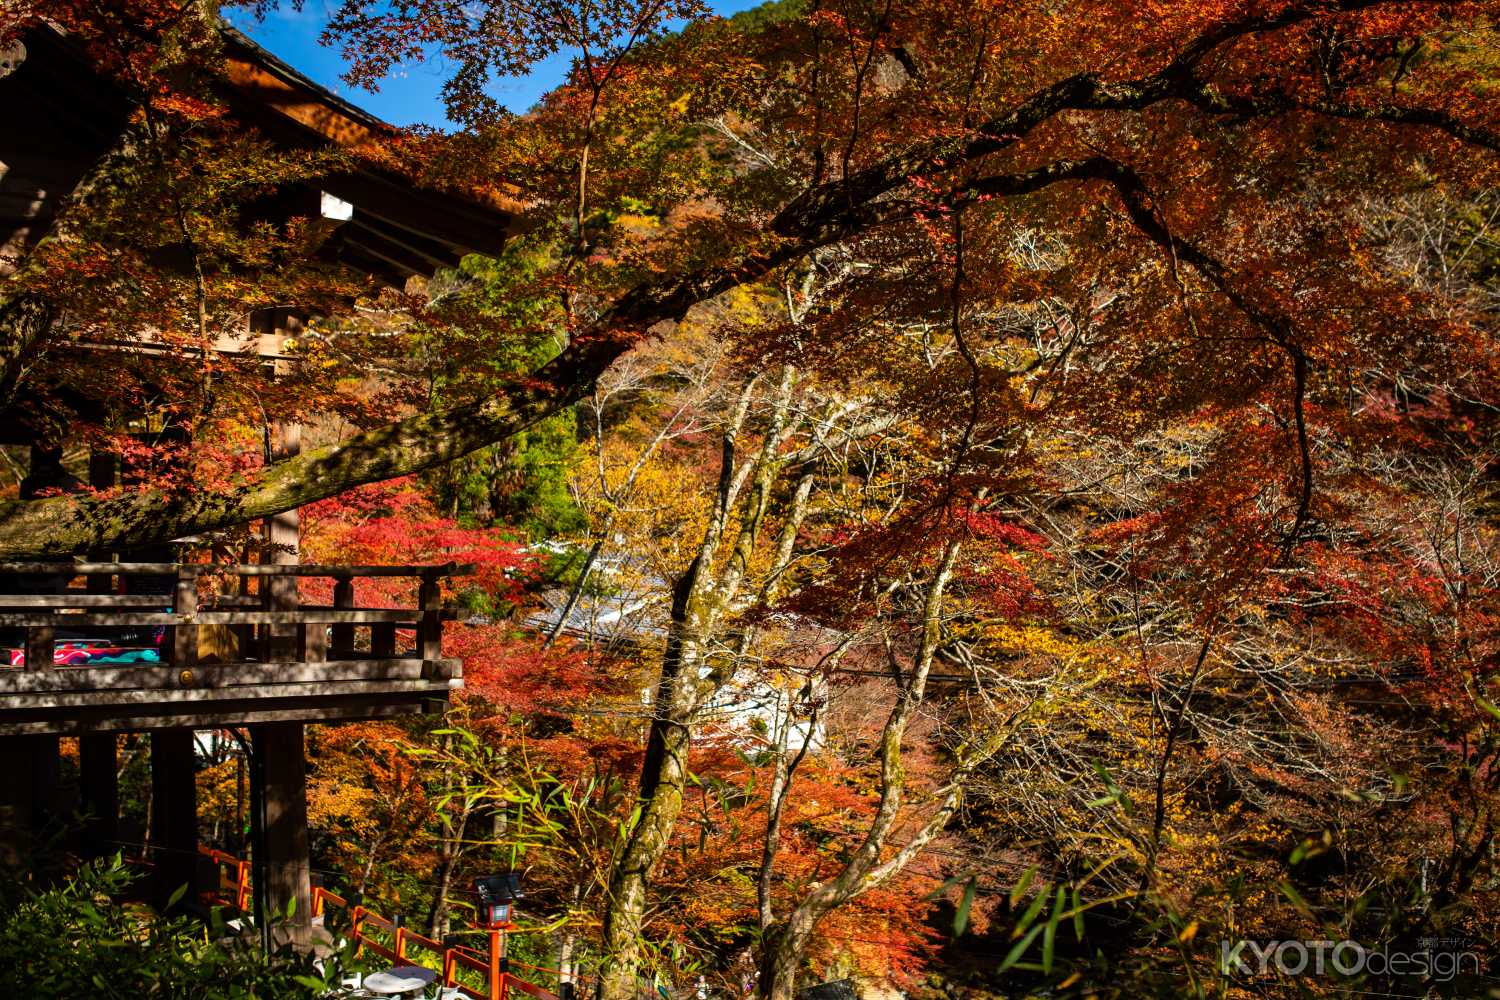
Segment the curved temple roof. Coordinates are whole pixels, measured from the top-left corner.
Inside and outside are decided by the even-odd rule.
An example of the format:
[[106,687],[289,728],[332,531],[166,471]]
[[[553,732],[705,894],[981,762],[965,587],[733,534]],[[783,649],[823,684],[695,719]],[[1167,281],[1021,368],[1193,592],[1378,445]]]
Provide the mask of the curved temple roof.
[[[283,191],[271,209],[284,217],[321,215],[336,224],[328,240],[328,251],[349,265],[392,284],[456,263],[468,252],[494,255],[519,230],[523,203],[508,192],[456,193],[421,187],[372,161],[398,130],[321,87],[231,27],[224,26],[224,92],[234,116],[287,148],[343,147],[361,164],[352,170]],[[85,55],[60,32],[43,26],[26,34],[20,60],[12,53],[0,80],[0,100],[5,128],[0,128],[0,276],[9,273],[50,228],[58,207],[92,164],[112,148],[123,131],[132,105],[129,97],[90,66]]]

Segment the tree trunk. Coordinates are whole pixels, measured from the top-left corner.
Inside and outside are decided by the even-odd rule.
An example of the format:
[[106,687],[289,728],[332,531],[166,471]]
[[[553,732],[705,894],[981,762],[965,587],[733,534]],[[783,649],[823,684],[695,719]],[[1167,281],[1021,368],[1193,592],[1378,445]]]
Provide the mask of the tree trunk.
[[560,995],[568,993],[567,987],[572,983],[571,965],[576,936],[571,930],[564,929],[559,936],[557,967],[558,971],[558,987]]
[[759,995],[767,1000],[793,1000],[798,974],[818,918],[798,909],[785,921],[774,924],[763,936],[762,959],[757,987]]
[[425,932],[428,937],[439,938],[447,932],[448,898],[451,890],[453,877],[461,851],[461,844],[470,810],[466,809],[460,815],[450,834],[443,838],[440,845],[438,862],[434,871],[434,896],[425,922]]
[[[671,620],[641,774],[638,811],[634,826],[624,832],[612,864],[603,932],[599,1000],[629,1000],[634,996],[649,878],[668,847],[681,807],[688,773],[687,754],[698,709],[733,673],[716,664],[710,670],[704,659],[724,615],[745,584],[773,488],[783,466],[776,453],[789,434],[787,423],[794,372],[784,365],[776,392],[772,417],[755,458],[743,466],[736,465],[736,442],[749,410],[756,377],[747,382],[725,429],[716,507],[696,556],[674,586]],[[715,559],[734,510],[740,509],[738,532],[715,573]],[[799,488],[793,516],[798,523],[805,509],[807,489]]]
[[906,787],[906,776],[902,758],[902,745],[908,725],[923,701],[927,679],[942,636],[941,617],[945,591],[961,546],[955,541],[947,543],[938,569],[925,590],[922,636],[908,679],[903,684],[882,731],[879,760],[881,770],[879,806],[863,839],[840,872],[811,890],[785,919],[775,924],[763,935],[759,995],[766,1000],[790,1000],[795,991],[797,975],[816,925],[833,910],[881,884],[902,870],[945,825],[958,807],[962,777],[973,764],[962,764],[954,773],[939,807],[891,858],[880,860],[897,822]]
[[656,699],[657,712],[649,732],[634,826],[621,834],[621,842],[611,866],[602,938],[602,958],[599,977],[599,1000],[632,1000],[636,993],[636,978],[641,959],[641,935],[650,876],[667,848],[682,805],[688,770],[686,761],[693,717],[698,705],[698,642],[683,636],[688,592],[697,576],[696,560],[675,587],[673,611],[674,627],[668,645]]
[[531,378],[486,401],[416,416],[357,436],[343,444],[307,452],[269,466],[238,485],[222,491],[153,489],[104,500],[70,496],[0,504],[0,560],[69,556],[92,549],[126,549],[226,527],[277,514],[365,483],[380,481],[438,466],[512,435],[578,399],[586,387],[629,344],[595,341],[590,347],[560,356]]
[[543,649],[550,648],[560,636],[566,627],[567,620],[574,610],[583,593],[590,573],[610,533],[615,515],[612,509],[604,520],[598,536],[592,544],[566,601],[553,628],[544,641]]
[[[469,800],[463,799],[458,815],[446,821],[444,834],[440,842],[437,863],[434,870],[434,896],[426,919],[425,932],[428,937],[438,938],[447,932],[448,898],[459,857],[462,851],[467,825],[473,810]],[[451,795],[455,778],[450,767],[443,770],[443,788],[446,795]],[[446,752],[450,739],[444,735],[441,742],[442,747]]]

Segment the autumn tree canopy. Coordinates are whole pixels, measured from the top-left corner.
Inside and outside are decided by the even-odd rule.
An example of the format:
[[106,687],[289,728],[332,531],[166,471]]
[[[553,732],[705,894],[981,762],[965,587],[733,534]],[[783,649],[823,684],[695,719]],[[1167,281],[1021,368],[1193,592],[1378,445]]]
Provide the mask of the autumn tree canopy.
[[[447,92],[466,129],[452,138],[414,136],[411,162],[440,183],[508,183],[524,191],[542,226],[574,226],[574,247],[556,261],[564,350],[525,377],[269,467],[237,471],[219,489],[178,496],[158,487],[102,501],[61,497],[7,509],[3,525],[9,557],[65,554],[105,543],[136,544],[237,523],[360,484],[440,464],[506,437],[578,398],[598,375],[655,327],[728,290],[832,249],[873,245],[879,264],[863,283],[896,280],[910,240],[955,211],[973,228],[1021,213],[1054,221],[1099,251],[1169,261],[1130,296],[1184,342],[1182,361],[1149,381],[1107,365],[1112,400],[1145,386],[1156,401],[1185,408],[1210,385],[1273,394],[1282,412],[1333,359],[1425,341],[1415,328],[1430,321],[1377,274],[1362,272],[1341,212],[1353,186],[1410,184],[1415,169],[1481,185],[1495,144],[1477,68],[1458,39],[1483,28],[1483,5],[1354,3],[1193,5],[1130,18],[1082,4],[1057,12],[1012,7],[810,10],[748,36],[714,22],[693,26],[679,36],[616,54],[606,45],[600,62],[523,119],[500,114],[477,93],[495,59],[512,71],[562,41],[649,32],[668,11],[649,3],[596,24],[514,25],[500,5],[488,17],[444,19],[417,6],[346,5],[329,28],[366,80],[413,52],[406,33],[419,22],[460,67]],[[215,144],[213,106],[178,97],[160,71],[186,47],[211,75],[213,58],[192,18],[144,8],[94,23],[75,11],[32,6],[25,14],[56,17],[97,49],[130,16],[146,46],[105,64],[160,114],[187,116],[176,128],[155,128],[153,143],[182,157],[188,140]],[[177,195],[190,230],[222,233],[233,185]],[[667,240],[634,233],[619,220],[623,198],[675,207],[682,217]],[[831,321],[800,350],[860,357],[858,340]],[[146,235],[122,241],[116,227],[103,267],[118,267],[150,245]],[[235,248],[203,276],[212,296],[231,283]],[[970,238],[966,275],[994,276],[982,238]],[[69,269],[43,260],[11,281],[16,291]],[[1213,320],[1190,337],[1194,300]],[[1229,362],[1205,344],[1245,344]],[[78,306],[54,283],[57,312]],[[1133,323],[1134,344],[1156,340]],[[84,214],[98,227],[109,204]],[[1353,316],[1375,320],[1386,332],[1377,335]],[[68,334],[54,322],[40,340]]]

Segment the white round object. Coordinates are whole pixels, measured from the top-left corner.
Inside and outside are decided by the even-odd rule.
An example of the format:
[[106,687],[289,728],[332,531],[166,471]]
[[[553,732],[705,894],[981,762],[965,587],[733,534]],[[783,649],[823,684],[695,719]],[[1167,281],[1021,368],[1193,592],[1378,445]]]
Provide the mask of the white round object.
[[412,966],[399,966],[365,976],[362,988],[368,992],[386,995],[398,995],[423,990],[437,979],[438,975],[435,971],[424,967]]

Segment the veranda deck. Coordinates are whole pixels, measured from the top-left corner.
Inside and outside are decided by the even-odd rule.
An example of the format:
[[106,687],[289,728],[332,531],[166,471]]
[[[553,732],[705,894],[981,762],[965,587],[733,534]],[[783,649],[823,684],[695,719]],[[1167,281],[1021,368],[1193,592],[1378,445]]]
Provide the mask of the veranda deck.
[[[393,566],[235,564],[103,563],[0,563],[0,586],[21,593],[0,593],[0,635],[8,634],[17,650],[13,665],[0,667],[0,736],[35,735],[362,719],[443,710],[453,689],[462,687],[462,662],[441,656],[442,609],[440,580],[473,571],[461,565]],[[354,607],[356,579],[411,576],[419,580],[416,608]],[[297,595],[297,579],[332,579],[332,605],[303,603]]]

